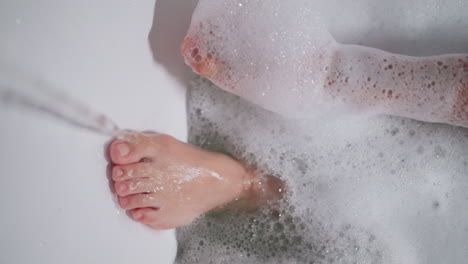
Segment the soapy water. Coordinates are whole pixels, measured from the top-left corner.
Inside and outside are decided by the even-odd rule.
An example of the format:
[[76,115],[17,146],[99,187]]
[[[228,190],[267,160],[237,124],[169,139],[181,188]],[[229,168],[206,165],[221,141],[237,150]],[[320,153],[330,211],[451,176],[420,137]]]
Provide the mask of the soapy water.
[[117,125],[108,117],[93,110],[83,103],[76,100],[58,89],[54,88],[53,84],[47,82],[31,73],[27,72],[12,64],[0,63],[0,102],[5,106],[10,106],[19,107],[50,116],[67,123],[73,126],[109,136],[116,136],[120,131]]
[[177,229],[177,238],[179,245],[176,263],[406,263],[410,264],[463,263],[468,257],[468,129],[451,126],[426,123],[403,118],[382,116],[374,117],[349,116],[342,119],[291,120],[260,108],[236,96],[223,91],[205,79],[196,77],[189,88],[188,101],[189,123],[189,142],[207,149],[226,153],[257,169],[262,174],[275,175],[285,182],[285,196],[279,203],[268,205],[253,213],[224,209],[208,213],[191,225]]

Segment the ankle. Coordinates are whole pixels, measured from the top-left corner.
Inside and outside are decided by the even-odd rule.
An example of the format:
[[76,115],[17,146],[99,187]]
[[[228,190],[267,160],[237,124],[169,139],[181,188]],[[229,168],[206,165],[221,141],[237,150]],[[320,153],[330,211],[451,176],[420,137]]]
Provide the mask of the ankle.
[[[270,175],[260,175],[256,169],[250,168],[246,168],[244,176],[242,196],[238,200],[244,200],[243,207],[249,211],[256,209],[261,206],[268,203],[277,201],[281,199],[285,191],[284,182],[277,177]],[[244,204],[248,204],[247,206]]]
[[258,180],[258,177],[255,169],[251,168],[245,168],[242,177],[242,197],[249,196],[249,193],[252,192],[255,184]]

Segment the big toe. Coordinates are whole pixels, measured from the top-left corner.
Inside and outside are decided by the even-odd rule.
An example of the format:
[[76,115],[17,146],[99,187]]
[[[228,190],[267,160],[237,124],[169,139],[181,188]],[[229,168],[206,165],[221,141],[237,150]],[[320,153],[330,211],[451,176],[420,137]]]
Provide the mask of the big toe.
[[147,137],[143,135],[134,135],[131,140],[125,139],[117,139],[112,142],[109,147],[109,155],[113,163],[123,165],[138,162],[146,158],[151,160],[152,152],[152,145],[149,141]]

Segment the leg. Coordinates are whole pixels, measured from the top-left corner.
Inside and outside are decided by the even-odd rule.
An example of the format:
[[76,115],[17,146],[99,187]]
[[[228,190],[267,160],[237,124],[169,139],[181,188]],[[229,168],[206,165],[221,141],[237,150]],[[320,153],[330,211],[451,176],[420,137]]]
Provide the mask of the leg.
[[[305,71],[297,73],[297,78],[303,80],[303,83],[314,83],[309,87],[296,87],[299,92],[282,94],[280,101],[275,103],[272,97],[265,100],[254,91],[272,85],[252,82],[255,86],[243,88],[252,92],[252,94],[238,94],[272,111],[276,111],[286,104],[293,110],[284,112],[300,117],[312,117],[315,112],[335,110],[366,112],[374,114],[387,114],[406,117],[424,121],[446,123],[454,125],[468,127],[468,55],[460,54],[426,57],[413,57],[394,54],[366,47],[350,45],[342,45],[330,42],[330,44],[305,56],[299,64],[304,65],[299,68]],[[202,50],[197,40],[200,36],[189,35],[183,42],[181,51],[187,64],[197,73],[206,77],[224,89],[237,94],[230,77],[227,73],[232,71],[228,62]],[[264,77],[265,72],[259,71],[248,75]],[[277,89],[277,93],[283,92]]]
[[115,165],[112,170],[112,179],[114,183],[115,191],[118,196],[121,207],[129,211],[134,219],[156,229],[167,229],[189,224],[198,216],[214,208],[221,206],[238,199],[247,199],[266,190],[259,188],[256,184],[259,180],[252,170],[247,169],[241,164],[228,156],[203,150],[188,144],[179,141],[169,136],[150,132],[132,132],[124,135],[121,139],[117,139],[112,142],[109,148],[110,158]]
[[426,57],[412,57],[393,54],[374,49],[358,46],[338,45],[328,72],[325,84],[325,89],[333,99],[341,101],[356,109],[365,109],[376,112],[412,118],[424,121],[446,123],[467,127],[468,117],[468,55],[460,54]]

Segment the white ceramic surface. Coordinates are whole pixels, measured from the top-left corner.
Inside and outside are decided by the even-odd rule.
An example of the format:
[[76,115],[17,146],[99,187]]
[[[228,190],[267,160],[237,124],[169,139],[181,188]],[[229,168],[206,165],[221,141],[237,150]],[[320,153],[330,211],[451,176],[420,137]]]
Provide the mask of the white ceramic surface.
[[[123,128],[154,130],[170,134],[182,140],[186,140],[185,90],[183,82],[185,68],[182,59],[178,54],[179,44],[187,28],[194,1],[162,0],[128,1],[124,0],[80,1],[42,0],[1,0],[0,5],[0,58],[5,57],[50,81],[68,94],[112,118]],[[134,222],[123,212],[119,212],[113,200],[106,175],[107,163],[104,156],[104,145],[110,138],[73,127],[52,117],[24,109],[0,107],[0,166],[1,170],[0,199],[0,263],[172,263],[177,248],[173,231],[155,231]]]

